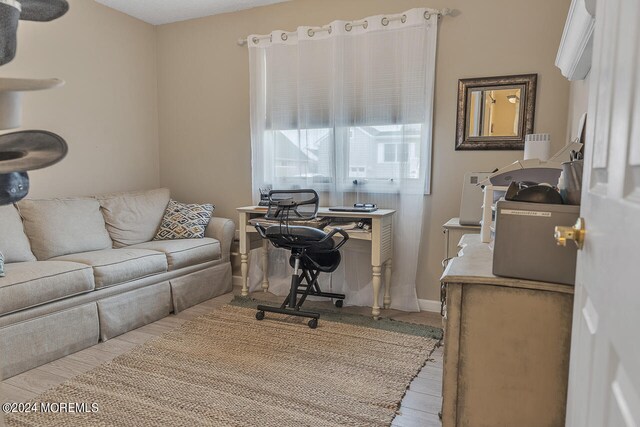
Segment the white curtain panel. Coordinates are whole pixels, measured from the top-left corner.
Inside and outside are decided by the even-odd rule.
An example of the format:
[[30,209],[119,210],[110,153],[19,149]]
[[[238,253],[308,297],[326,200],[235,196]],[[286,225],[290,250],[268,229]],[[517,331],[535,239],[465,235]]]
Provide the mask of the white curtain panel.
[[[335,21],[323,28],[301,27],[291,33],[276,30],[269,35],[253,35],[248,37],[250,60],[251,97],[252,177],[254,197],[258,200],[258,188],[270,185],[275,189],[312,188],[319,192],[322,206],[350,205],[356,202],[376,203],[379,207],[397,210],[394,220],[394,253],[391,291],[393,308],[417,312],[416,279],[425,194],[430,192],[432,118],[438,18],[435,10],[419,8],[396,15],[373,16],[355,22]],[[367,242],[351,240],[344,248],[342,266],[331,275],[322,274],[321,286],[347,295],[346,304],[368,306],[373,305],[371,249]],[[285,296],[289,292],[291,271],[287,252],[271,247],[269,251],[270,292]],[[254,251],[251,255],[249,276],[251,291],[259,289],[262,281],[261,256]]]

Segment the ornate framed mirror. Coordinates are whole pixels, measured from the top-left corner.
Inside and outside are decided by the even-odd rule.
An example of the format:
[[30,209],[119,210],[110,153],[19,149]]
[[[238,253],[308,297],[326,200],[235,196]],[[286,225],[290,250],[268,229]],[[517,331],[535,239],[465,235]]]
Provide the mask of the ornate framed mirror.
[[536,94],[537,74],[465,79],[459,80],[458,91],[456,137],[456,150],[524,150],[525,135],[533,133]]

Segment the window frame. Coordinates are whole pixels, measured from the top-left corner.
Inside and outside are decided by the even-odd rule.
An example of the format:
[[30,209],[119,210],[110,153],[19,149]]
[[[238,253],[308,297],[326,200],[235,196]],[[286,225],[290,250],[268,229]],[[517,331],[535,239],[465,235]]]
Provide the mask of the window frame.
[[[406,188],[413,191],[419,191],[424,194],[428,194],[428,187],[422,181],[424,177],[419,173],[417,178],[405,178],[399,179],[395,177],[381,178],[351,177],[350,174],[349,153],[351,138],[354,134],[354,129],[361,126],[324,128],[331,130],[330,134],[333,138],[334,161],[332,167],[333,176],[327,177],[331,182],[313,182],[313,178],[307,177],[288,177],[284,178],[276,176],[275,155],[277,149],[267,149],[264,158],[265,181],[275,188],[307,187],[311,186],[318,191],[332,191],[370,193],[397,193]],[[381,164],[397,164],[402,163],[397,160],[401,145],[406,147],[407,162],[409,160],[411,143],[395,142],[380,142],[379,145],[394,145],[395,161],[387,162]],[[287,129],[265,129],[265,133],[287,131]],[[276,144],[276,138],[265,138],[266,144]],[[421,134],[420,141],[412,144],[420,145],[424,139]],[[366,174],[367,165],[357,167],[364,167]],[[291,129],[299,132],[301,129]]]

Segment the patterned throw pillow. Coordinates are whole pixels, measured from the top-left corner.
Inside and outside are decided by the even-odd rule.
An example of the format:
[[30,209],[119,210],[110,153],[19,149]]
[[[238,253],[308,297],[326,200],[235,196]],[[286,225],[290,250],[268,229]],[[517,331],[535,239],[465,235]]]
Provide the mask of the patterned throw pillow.
[[4,257],[2,253],[0,251],[0,277],[4,277],[5,276],[4,267]]
[[215,208],[212,204],[185,204],[170,200],[165,212],[159,229],[154,239],[155,240],[189,239],[194,238],[203,238],[208,224]]

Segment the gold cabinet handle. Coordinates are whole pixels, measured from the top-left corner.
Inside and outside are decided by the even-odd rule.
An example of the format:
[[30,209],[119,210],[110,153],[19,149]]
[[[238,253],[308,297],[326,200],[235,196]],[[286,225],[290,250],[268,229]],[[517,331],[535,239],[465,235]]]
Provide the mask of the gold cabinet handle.
[[578,218],[574,226],[570,227],[566,226],[556,226],[554,236],[556,240],[558,246],[566,246],[566,242],[570,240],[574,242],[579,250],[583,248],[586,231],[585,228],[585,222],[583,218]]

